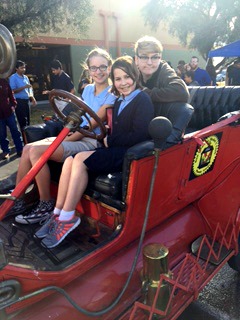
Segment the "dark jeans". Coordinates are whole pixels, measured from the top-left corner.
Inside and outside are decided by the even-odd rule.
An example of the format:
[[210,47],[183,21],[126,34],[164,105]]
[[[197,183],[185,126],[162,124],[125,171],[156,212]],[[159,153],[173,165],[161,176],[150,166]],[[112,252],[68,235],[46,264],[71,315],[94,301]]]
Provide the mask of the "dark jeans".
[[5,119],[0,119],[0,142],[1,148],[3,152],[9,153],[10,149],[9,148],[9,141],[7,138],[7,126],[9,127],[16,149],[17,152],[21,152],[23,148],[23,142],[21,134],[18,128],[16,119],[15,114],[16,113],[12,113],[12,115]]
[[29,100],[27,99],[16,99],[17,103],[17,107],[15,111],[16,113],[17,119],[21,130],[26,126],[30,125],[30,113]]

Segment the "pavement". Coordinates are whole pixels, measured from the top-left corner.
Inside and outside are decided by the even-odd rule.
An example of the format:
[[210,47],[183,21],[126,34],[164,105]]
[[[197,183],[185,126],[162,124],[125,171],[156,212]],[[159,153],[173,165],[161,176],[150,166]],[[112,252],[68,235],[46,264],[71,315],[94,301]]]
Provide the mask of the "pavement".
[[[11,146],[10,147],[11,151],[10,152],[10,156],[8,160],[3,160],[1,148],[0,151],[0,194],[4,194],[9,192],[9,190],[14,188],[13,187],[15,186],[16,176],[19,164],[20,159],[17,155],[15,149],[15,147]],[[47,100],[43,100],[45,101],[38,101],[37,108],[44,112],[45,112],[49,113],[51,109]]]
[[3,160],[2,157],[2,153],[0,153],[0,194],[5,193],[15,185],[16,177],[16,175],[18,168],[20,158],[19,157],[18,158],[16,153],[15,148],[11,148],[9,160]]
[[[20,158],[18,157],[17,156],[15,149],[15,147],[10,147],[11,151],[10,152],[10,156],[8,160],[3,160],[2,157],[2,152],[0,148],[0,194],[3,194],[7,192],[15,186],[16,176],[18,168]],[[38,108],[42,109],[44,112],[45,110],[49,111],[49,105],[48,101],[38,101]]]

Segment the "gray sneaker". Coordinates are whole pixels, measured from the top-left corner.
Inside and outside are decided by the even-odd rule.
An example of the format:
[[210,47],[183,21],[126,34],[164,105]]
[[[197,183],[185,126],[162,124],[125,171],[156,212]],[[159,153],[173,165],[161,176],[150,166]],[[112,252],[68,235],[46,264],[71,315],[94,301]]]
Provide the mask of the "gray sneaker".
[[28,203],[27,204],[23,198],[20,198],[16,199],[12,208],[8,211],[7,215],[17,215],[30,212],[31,209],[37,205],[39,201],[37,201]]
[[26,212],[26,205],[25,201],[21,198],[17,199],[16,199],[14,204],[12,208],[9,210],[8,214],[20,214],[24,212],[25,210]]
[[15,221],[22,224],[32,224],[40,222],[44,217],[46,219],[52,212],[54,208],[55,202],[55,200],[51,200],[47,201],[40,200],[36,208],[35,208],[29,213],[25,215],[23,215],[21,214],[15,217]]
[[59,221],[58,216],[54,221],[54,222],[53,226],[50,231],[50,232],[41,242],[41,243],[44,247],[51,248],[55,247],[63,241],[68,234],[72,231],[80,224],[81,220],[79,217],[75,216],[70,220],[66,221]]
[[38,238],[43,238],[49,234],[51,230],[54,225],[54,223],[55,219],[60,215],[52,214],[45,219],[43,219],[40,221],[40,225],[42,225],[39,230],[35,233],[35,236]]

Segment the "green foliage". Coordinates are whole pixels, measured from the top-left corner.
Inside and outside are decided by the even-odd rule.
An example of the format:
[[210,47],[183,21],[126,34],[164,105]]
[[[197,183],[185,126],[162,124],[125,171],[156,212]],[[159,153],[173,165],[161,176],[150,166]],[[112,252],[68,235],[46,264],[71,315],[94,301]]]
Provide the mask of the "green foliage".
[[91,14],[93,13],[93,8],[91,0],[16,0],[0,0],[0,6],[1,18],[0,23],[6,26],[11,31],[14,36],[23,36],[25,39],[40,33],[45,33],[51,31],[58,33],[62,31],[64,26],[69,34],[73,33],[80,38],[87,31],[90,21]]
[[230,0],[219,0],[215,1],[207,0],[151,0],[142,8],[142,13],[145,19],[145,23],[150,26],[153,30],[156,30],[160,23],[162,24],[166,23],[171,34],[177,37],[182,45],[192,49],[198,50],[202,57],[206,60],[209,51],[214,48],[238,40],[240,31],[240,20],[239,11],[240,1]]

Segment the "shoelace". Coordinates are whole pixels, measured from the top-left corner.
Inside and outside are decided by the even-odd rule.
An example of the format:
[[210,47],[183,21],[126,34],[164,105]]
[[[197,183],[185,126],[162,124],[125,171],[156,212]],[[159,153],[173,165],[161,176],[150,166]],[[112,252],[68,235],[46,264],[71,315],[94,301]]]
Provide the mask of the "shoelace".
[[50,230],[49,231],[49,235],[53,235],[53,234],[57,233],[57,230],[60,224],[59,224],[57,220],[55,220],[55,222],[54,220]]
[[37,214],[38,211],[42,212],[40,211],[44,208],[41,208],[42,206],[47,207],[43,205],[45,204],[42,202],[41,201],[35,209],[34,208],[32,212],[33,214]]
[[[49,202],[49,208],[48,206],[48,202],[46,201],[40,201],[38,205],[35,209],[32,210],[32,214],[36,215],[41,214],[43,213],[41,212],[42,210],[46,211],[50,210],[50,207],[52,210],[52,205],[51,207]],[[38,212],[39,210],[39,214]]]
[[46,224],[50,221],[48,220],[54,219],[54,216],[52,214],[48,214],[50,215],[45,216],[40,220],[39,224],[42,225]]

